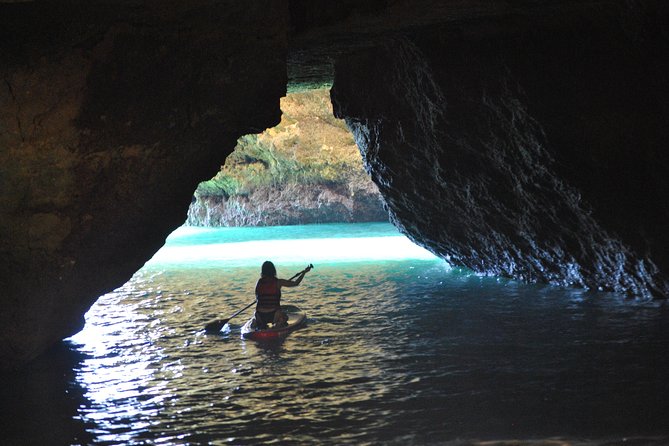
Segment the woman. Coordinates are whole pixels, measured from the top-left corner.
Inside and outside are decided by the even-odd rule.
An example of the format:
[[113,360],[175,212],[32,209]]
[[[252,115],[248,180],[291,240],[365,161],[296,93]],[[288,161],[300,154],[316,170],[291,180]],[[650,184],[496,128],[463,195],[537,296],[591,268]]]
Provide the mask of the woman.
[[288,318],[285,312],[280,309],[281,291],[281,287],[294,287],[299,285],[307,272],[311,270],[311,265],[301,272],[289,280],[276,278],[276,269],[273,263],[269,261],[265,261],[262,265],[261,270],[261,276],[256,285],[255,291],[257,303],[255,315],[256,327],[260,329],[267,328],[269,322],[276,326],[284,326],[287,322]]

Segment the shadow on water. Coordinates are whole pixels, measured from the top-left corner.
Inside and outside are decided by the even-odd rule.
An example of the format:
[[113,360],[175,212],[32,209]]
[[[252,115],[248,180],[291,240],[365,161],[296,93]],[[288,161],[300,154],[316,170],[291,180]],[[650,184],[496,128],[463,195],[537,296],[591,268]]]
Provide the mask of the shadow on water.
[[76,378],[77,370],[85,359],[86,355],[72,348],[66,342],[61,342],[26,368],[16,372],[7,372],[0,375],[0,405],[3,415],[0,421],[0,428],[3,444],[12,445],[52,445],[91,444],[94,438],[87,430],[94,426],[90,423],[85,423],[79,415],[78,408],[89,404],[83,388],[78,384]]

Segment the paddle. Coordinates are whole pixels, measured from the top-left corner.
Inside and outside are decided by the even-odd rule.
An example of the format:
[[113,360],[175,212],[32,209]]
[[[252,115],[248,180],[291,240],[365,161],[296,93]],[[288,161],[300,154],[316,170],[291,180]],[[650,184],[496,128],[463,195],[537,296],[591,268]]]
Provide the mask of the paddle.
[[205,326],[205,332],[210,333],[216,333],[220,331],[229,321],[231,319],[238,315],[250,307],[256,304],[255,300],[242,309],[238,311],[228,318],[224,319],[216,320],[209,323]]
[[[252,306],[257,302],[255,300],[242,309],[238,311],[228,318],[224,319],[216,320],[209,323],[205,326],[205,332],[210,333],[217,333],[233,318]],[[313,269],[313,265],[309,264],[305,270],[299,272],[290,278],[289,281],[308,271]]]

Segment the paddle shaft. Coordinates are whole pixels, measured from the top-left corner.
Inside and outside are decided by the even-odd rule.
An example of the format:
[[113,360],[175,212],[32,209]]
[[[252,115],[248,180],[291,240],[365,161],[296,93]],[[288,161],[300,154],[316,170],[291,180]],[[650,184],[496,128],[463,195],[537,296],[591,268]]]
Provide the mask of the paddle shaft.
[[241,313],[247,309],[252,306],[257,302],[255,300],[249,304],[242,309],[238,311],[231,316],[226,320],[228,321]]
[[308,267],[301,271],[296,274],[289,279],[290,280],[292,280],[304,273],[308,272],[309,270],[313,268],[313,266],[311,263]]
[[212,321],[205,326],[205,331],[209,333],[216,333],[220,331],[229,321],[231,319],[238,315],[256,303],[255,299],[254,301],[242,309],[238,311],[228,318],[226,319]]

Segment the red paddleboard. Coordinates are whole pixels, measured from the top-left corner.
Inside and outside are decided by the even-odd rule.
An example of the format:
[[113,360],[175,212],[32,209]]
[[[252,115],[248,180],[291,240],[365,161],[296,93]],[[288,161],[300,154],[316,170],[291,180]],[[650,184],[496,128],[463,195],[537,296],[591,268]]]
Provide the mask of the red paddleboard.
[[254,318],[249,319],[243,326],[241,329],[242,338],[258,341],[271,340],[284,338],[290,333],[304,326],[306,322],[306,314],[296,306],[288,305],[290,306],[282,306],[282,309],[287,312],[288,318],[287,325],[280,327],[272,327],[265,329],[257,329],[254,326]]

